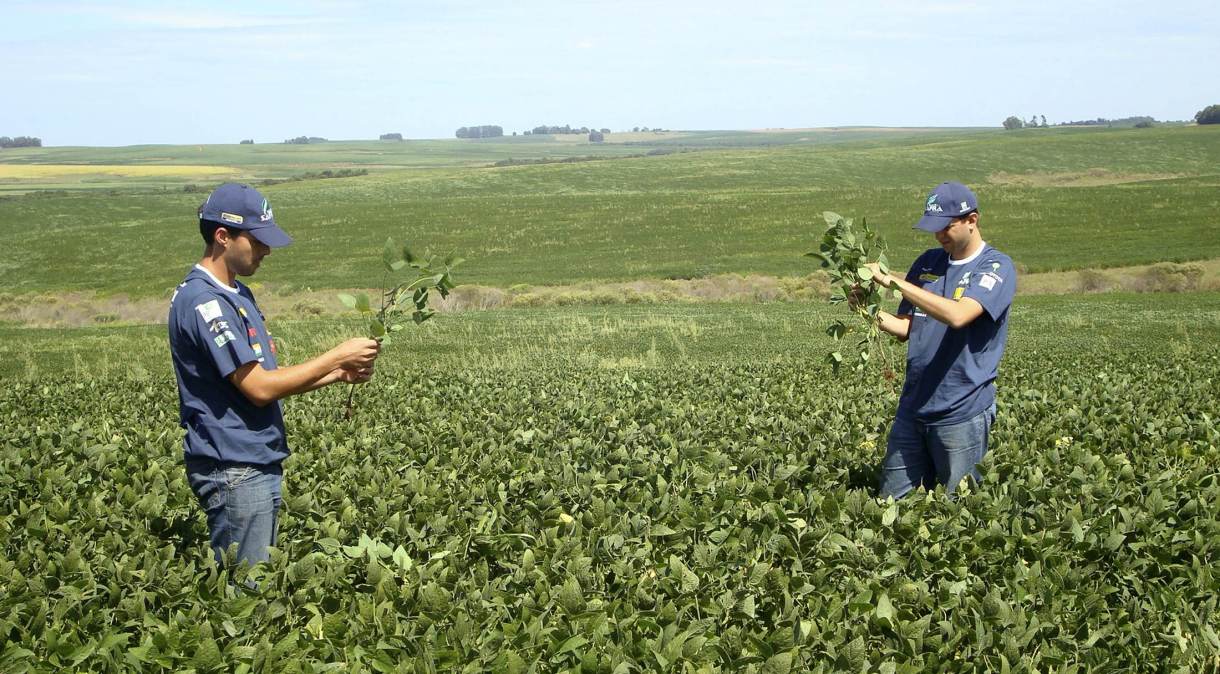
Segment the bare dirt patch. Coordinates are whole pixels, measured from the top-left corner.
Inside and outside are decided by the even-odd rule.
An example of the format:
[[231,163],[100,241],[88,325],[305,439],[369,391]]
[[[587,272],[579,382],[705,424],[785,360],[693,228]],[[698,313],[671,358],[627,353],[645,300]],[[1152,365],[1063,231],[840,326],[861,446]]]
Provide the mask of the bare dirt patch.
[[[510,308],[582,305],[653,304],[723,302],[746,303],[824,301],[830,296],[826,275],[819,272],[802,277],[727,274],[685,279],[646,279],[633,281],[550,286],[517,285],[507,288],[472,285],[458,286],[448,298],[433,304],[440,313]],[[0,293],[0,320],[32,327],[81,327],[107,325],[164,324],[167,319],[170,297],[133,298],[75,292],[16,295]],[[1020,295],[1115,292],[1183,292],[1201,290],[1220,290],[1220,259],[1185,263],[1164,262],[1151,265],[1024,274],[1019,281]],[[367,292],[375,298],[377,290],[363,289],[306,290],[269,286],[255,282],[251,284],[261,307],[271,318],[290,319],[337,316],[349,313],[336,298],[338,292]]]

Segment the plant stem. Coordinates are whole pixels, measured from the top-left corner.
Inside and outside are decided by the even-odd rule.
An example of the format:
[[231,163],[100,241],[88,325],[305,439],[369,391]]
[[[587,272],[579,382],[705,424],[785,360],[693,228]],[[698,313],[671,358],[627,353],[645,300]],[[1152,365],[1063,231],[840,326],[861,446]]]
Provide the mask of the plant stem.
[[353,399],[356,388],[356,384],[350,384],[349,395],[346,404],[344,417],[346,420],[350,420],[354,414],[353,405]]

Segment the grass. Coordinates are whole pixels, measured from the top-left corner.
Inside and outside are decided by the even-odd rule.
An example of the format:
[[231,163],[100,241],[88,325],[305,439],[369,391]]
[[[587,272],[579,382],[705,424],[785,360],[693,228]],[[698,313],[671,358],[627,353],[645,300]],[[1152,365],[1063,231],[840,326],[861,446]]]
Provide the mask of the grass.
[[[801,277],[813,269],[804,254],[820,230],[822,209],[869,218],[890,242],[894,262],[904,264],[935,242],[911,228],[928,188],[943,179],[958,179],[976,187],[983,207],[983,235],[1031,272],[1220,258],[1220,129],[1200,127],[1121,130],[1066,129],[861,136],[850,142],[707,151],[573,164],[385,171],[363,177],[291,183],[266,188],[279,220],[298,242],[266,261],[257,279],[272,285],[318,288],[360,287],[376,283],[376,255],[387,234],[436,249],[458,249],[468,260],[461,281],[503,287],[520,283],[553,284],[748,273]],[[192,214],[202,195],[167,191],[31,195],[0,200],[0,231],[9,243],[0,262],[0,283],[11,293],[90,291],[166,298],[201,249]],[[277,146],[266,151],[315,157],[332,149],[325,146]],[[1092,175],[1088,184],[1055,184],[1056,175]],[[209,165],[226,165],[223,156],[203,154]],[[519,147],[558,145],[532,139]],[[181,165],[169,149],[166,160]]]

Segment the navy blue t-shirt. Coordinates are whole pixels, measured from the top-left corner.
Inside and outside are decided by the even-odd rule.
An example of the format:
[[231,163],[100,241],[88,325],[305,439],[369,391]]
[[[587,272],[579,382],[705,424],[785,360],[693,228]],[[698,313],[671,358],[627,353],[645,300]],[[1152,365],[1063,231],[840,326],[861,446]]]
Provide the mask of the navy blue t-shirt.
[[238,281],[235,287],[226,286],[197,264],[176,291],[171,301],[168,332],[180,401],[180,423],[186,431],[184,446],[187,459],[206,459],[264,465],[279,464],[289,453],[280,401],[261,407],[255,406],[227,377],[245,364],[257,361],[268,371],[277,368],[275,346],[249,289]]
[[995,401],[995,381],[1007,336],[1007,321],[1017,282],[1015,267],[1008,256],[985,244],[977,254],[965,260],[953,261],[945,250],[939,248],[926,251],[915,261],[906,277],[906,281],[949,299],[972,298],[982,305],[984,312],[967,326],[956,330],[931,317],[904,299],[896,312],[912,316],[909,335],[906,379],[900,399],[897,415],[901,418],[931,425],[945,425],[963,422],[988,409]]

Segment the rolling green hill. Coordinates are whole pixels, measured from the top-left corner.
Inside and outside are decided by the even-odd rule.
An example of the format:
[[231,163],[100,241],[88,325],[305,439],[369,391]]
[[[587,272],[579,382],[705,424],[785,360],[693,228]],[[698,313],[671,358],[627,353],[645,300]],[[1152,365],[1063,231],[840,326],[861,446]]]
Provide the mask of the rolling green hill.
[[[499,286],[705,275],[729,271],[792,275],[809,273],[812,264],[801,257],[820,230],[823,209],[869,218],[890,241],[893,261],[906,263],[934,241],[911,228],[927,191],[939,181],[957,178],[975,187],[981,199],[984,235],[1030,272],[1220,257],[1220,129],[1202,127],[1125,130],[1078,129],[912,134],[866,133],[853,141],[715,150],[578,163],[527,166],[385,170],[354,178],[292,182],[265,188],[280,222],[299,242],[265,262],[258,280],[271,285],[321,288],[375,285],[376,254],[388,234],[422,247],[456,249],[469,259],[463,281]],[[36,194],[0,199],[0,230],[9,242],[0,263],[0,282],[10,292],[87,290],[147,296],[167,293],[200,251],[193,213],[203,195],[172,190],[137,189]],[[471,147],[493,144],[435,141],[440,145]],[[534,141],[551,153],[558,143]],[[329,147],[301,146],[306,153]],[[298,146],[276,146],[279,153]]]

